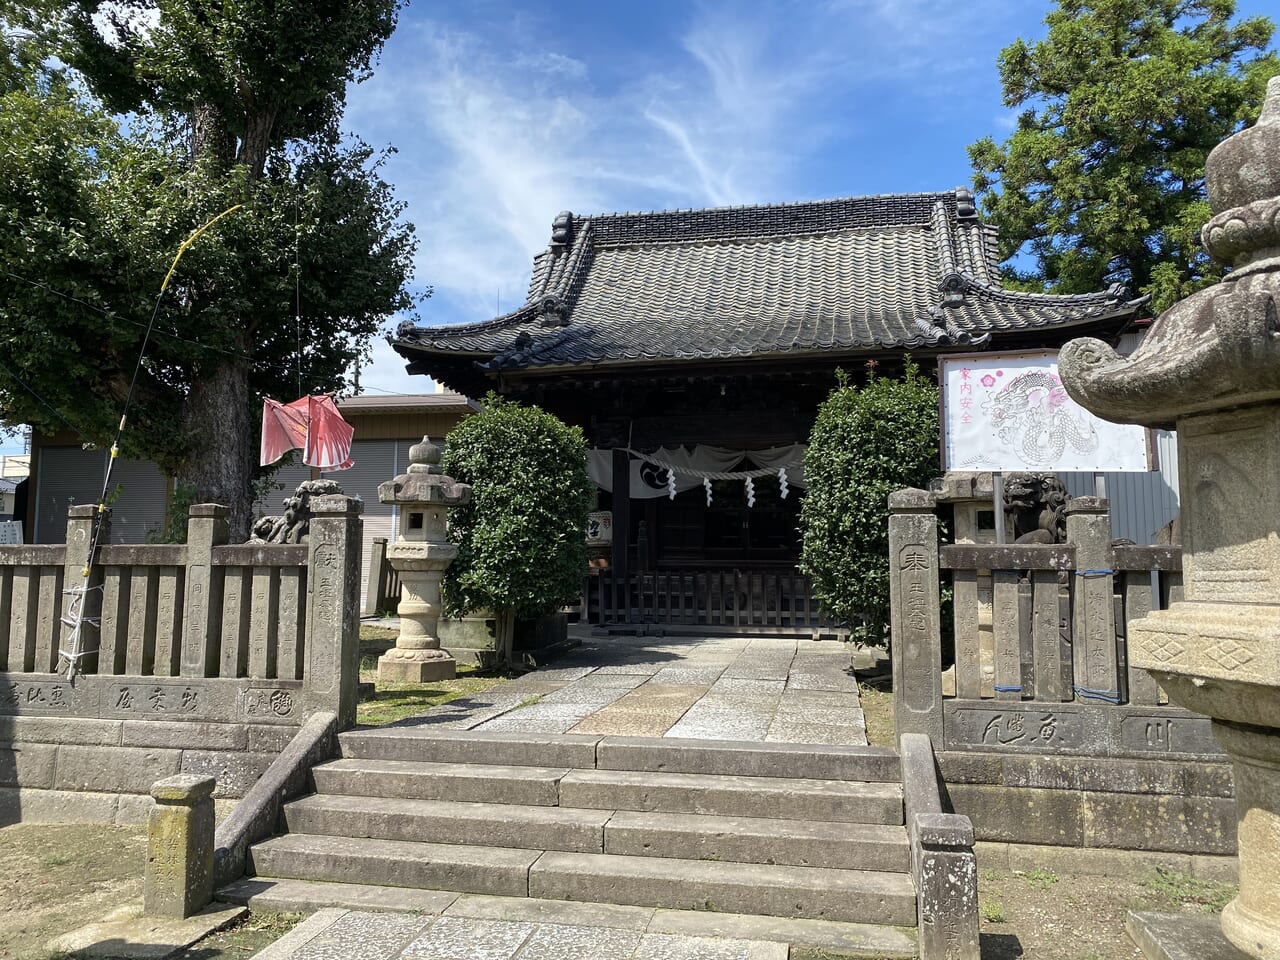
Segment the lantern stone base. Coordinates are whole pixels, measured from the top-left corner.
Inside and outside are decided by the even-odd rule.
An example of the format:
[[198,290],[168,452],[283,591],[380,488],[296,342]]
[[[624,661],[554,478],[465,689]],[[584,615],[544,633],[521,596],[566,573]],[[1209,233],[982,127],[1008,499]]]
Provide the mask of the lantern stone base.
[[438,649],[416,650],[394,648],[385,652],[378,662],[378,683],[428,683],[456,679],[456,660],[444,650]]

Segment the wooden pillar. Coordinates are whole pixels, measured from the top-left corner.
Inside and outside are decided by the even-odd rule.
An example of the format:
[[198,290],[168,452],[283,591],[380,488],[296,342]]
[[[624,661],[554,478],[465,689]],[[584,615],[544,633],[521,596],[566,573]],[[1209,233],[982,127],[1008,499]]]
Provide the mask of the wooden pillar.
[[630,456],[626,450],[614,448],[612,466],[613,474],[612,504],[613,522],[612,570],[616,583],[621,584],[621,595],[619,615],[620,622],[630,622],[629,584],[630,516],[631,501],[630,492]]

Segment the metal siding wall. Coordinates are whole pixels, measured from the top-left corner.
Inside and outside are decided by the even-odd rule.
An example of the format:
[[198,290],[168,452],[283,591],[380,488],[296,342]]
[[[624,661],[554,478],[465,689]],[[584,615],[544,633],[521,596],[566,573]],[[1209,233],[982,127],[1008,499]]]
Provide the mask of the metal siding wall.
[[[1112,538],[1130,540],[1143,545],[1154,543],[1154,534],[1179,513],[1176,434],[1157,430],[1156,440],[1160,471],[1143,473],[1104,472],[1107,494],[1111,504]],[[1092,496],[1095,490],[1093,473],[1064,473],[1059,474],[1070,496]]]
[[403,471],[408,458],[398,454],[396,440],[354,440],[352,446],[351,458],[356,462],[349,470],[322,473],[323,478],[337,480],[347,495],[360,497],[364,505],[362,514],[363,522],[361,569],[361,601],[363,609],[368,578],[372,541],[375,537],[384,537],[391,541],[393,536],[394,510],[390,505],[383,504],[378,500],[377,487]]
[[[100,493],[106,457],[103,452],[69,447],[42,447],[39,458],[38,501],[36,505],[35,528],[31,541],[37,543],[62,543],[65,539],[68,506],[76,504],[96,503]],[[118,460],[112,472],[112,487],[119,485],[121,494],[112,505],[111,543],[144,543],[148,532],[163,526],[167,481],[157,466],[149,462]]]
[[259,517],[268,515],[277,516],[282,514],[284,510],[283,500],[293,495],[298,485],[311,479],[311,468],[299,462],[288,464],[278,469],[272,477],[272,487],[268,494],[254,502],[254,514]]

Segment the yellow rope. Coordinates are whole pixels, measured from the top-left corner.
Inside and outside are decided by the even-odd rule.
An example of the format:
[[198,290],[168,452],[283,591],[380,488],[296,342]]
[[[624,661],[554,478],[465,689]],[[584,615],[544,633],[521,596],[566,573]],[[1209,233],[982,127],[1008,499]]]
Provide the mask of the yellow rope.
[[202,233],[219,220],[238,209],[244,205],[238,203],[225,210],[194,231],[180,246],[168,272],[165,277],[160,291],[161,295],[165,292],[172,276],[175,271],[179,261],[186,251]]

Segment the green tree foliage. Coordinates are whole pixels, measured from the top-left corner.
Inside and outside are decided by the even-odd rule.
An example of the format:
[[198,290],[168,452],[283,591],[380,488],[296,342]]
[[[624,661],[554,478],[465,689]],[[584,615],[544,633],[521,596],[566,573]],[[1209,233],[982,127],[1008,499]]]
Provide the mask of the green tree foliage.
[[805,460],[806,491],[799,518],[802,537],[801,571],[812,578],[815,594],[826,611],[847,622],[863,624],[868,636],[881,636],[889,618],[888,495],[903,487],[924,487],[938,472],[938,390],[934,381],[909,361],[902,379],[876,378],[861,388],[851,383],[841,370],[838,385],[819,409]]
[[154,460],[205,499],[229,504],[235,532],[247,535],[257,457],[258,412],[263,395],[286,399],[311,390],[338,391],[386,317],[413,305],[407,289],[416,242],[390,187],[378,176],[379,154],[337,131],[346,84],[368,75],[372,59],[396,23],[397,0],[337,2],[172,0],[22,4],[0,0],[0,22],[9,27],[0,60],[0,351],[0,419],[50,430],[70,424],[86,440],[106,446],[114,433],[157,292],[179,246],[195,229],[237,202],[244,206],[206,233],[184,256],[164,298],[137,387],[122,448],[125,455]]
[[1005,105],[1021,109],[1015,131],[1002,145],[987,137],[968,147],[977,189],[989,220],[1001,229],[1001,257],[1023,256],[1004,271],[1010,287],[1068,293],[1091,292],[1119,282],[1152,297],[1155,311],[1221,278],[1224,267],[1213,264],[1197,244],[1198,229],[1209,216],[1203,180],[1205,157],[1216,144],[1259,116],[1267,78],[1280,71],[1280,59],[1266,50],[1275,25],[1260,15],[1234,22],[1235,0],[1062,0],[1047,17],[1047,38],[1030,44],[1020,38],[1000,53],[999,64]]
[[498,659],[509,663],[514,620],[542,616],[579,597],[586,568],[585,531],[592,489],[587,473],[585,445],[580,428],[570,427],[543,410],[506,401],[490,393],[480,414],[463,420],[447,437],[442,466],[446,474],[473,487],[472,502],[451,512],[450,537],[459,547],[458,557],[445,574],[446,611],[455,617],[479,609],[492,609],[498,617]]

